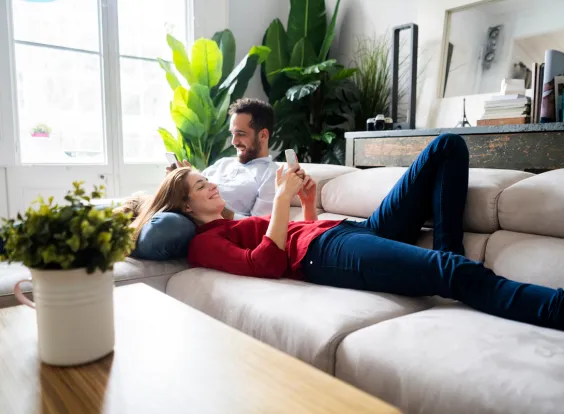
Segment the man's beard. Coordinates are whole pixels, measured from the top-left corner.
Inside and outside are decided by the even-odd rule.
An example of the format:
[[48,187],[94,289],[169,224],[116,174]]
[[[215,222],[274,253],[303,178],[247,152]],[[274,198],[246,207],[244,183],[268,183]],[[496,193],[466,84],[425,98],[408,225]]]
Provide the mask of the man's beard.
[[244,152],[236,154],[240,163],[245,164],[257,158],[259,154],[260,148],[260,144],[258,134],[255,134],[255,136],[251,147],[245,147]]

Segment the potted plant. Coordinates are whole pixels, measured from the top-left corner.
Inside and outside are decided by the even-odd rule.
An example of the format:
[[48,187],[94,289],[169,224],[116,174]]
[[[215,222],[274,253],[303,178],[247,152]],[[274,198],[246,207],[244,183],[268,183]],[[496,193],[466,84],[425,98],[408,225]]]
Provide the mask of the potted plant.
[[51,128],[47,125],[42,123],[38,123],[32,130],[32,134],[31,132],[32,137],[36,137],[47,138],[49,137],[51,132]]
[[40,360],[48,364],[66,366],[85,363],[96,360],[112,352],[114,347],[113,278],[112,266],[127,256],[134,246],[129,214],[113,213],[111,208],[98,209],[89,200],[102,197],[103,187],[94,187],[94,191],[88,196],[82,188],[82,182],[73,182],[74,189],[67,194],[64,205],[55,204],[51,196],[47,202],[41,197],[22,215],[18,214],[17,219],[4,219],[0,232],[0,237],[5,243],[4,252],[0,260],[11,262],[21,262],[30,269],[35,303],[31,301],[21,293],[20,284],[29,280],[22,280],[15,285],[16,299],[37,310],[38,343]]
[[165,72],[167,80],[173,92],[170,108],[171,115],[177,129],[174,134],[163,128],[158,129],[163,140],[166,150],[175,153],[179,159],[185,159],[201,171],[222,157],[234,155],[235,150],[227,141],[229,137],[228,110],[230,104],[243,96],[256,69],[269,56],[270,50],[267,46],[253,46],[243,59],[235,66],[236,43],[233,34],[229,29],[215,33],[212,39],[199,39],[194,42],[189,55],[183,43],[176,39],[171,34],[167,35],[167,42],[172,52],[172,62],[158,58],[159,63]]
[[344,164],[345,148],[344,133],[355,129],[355,118],[360,108],[359,91],[351,79],[356,72],[356,68],[348,68],[328,56],[334,40],[340,0],[337,0],[333,14],[328,24],[325,0],[311,0],[309,1],[291,1],[288,23],[285,29],[280,19],[273,20],[263,37],[263,44],[272,50],[262,65],[261,76],[264,90],[274,108],[276,121],[273,136],[270,141],[272,148],[281,151],[278,161],[284,158],[284,149],[293,148],[299,155],[302,162]]

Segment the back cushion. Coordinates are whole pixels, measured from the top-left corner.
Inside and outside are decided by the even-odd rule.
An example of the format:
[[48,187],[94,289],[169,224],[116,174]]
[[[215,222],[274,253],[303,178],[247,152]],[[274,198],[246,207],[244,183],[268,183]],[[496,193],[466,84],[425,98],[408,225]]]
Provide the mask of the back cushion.
[[[329,182],[323,187],[321,197],[322,207],[326,212],[362,217],[368,217],[380,204],[399,179],[407,169],[402,167],[386,167],[358,171],[335,178]],[[533,176],[533,174],[511,170],[477,169],[470,169],[468,197],[464,220],[464,226],[466,231],[478,233],[492,233],[499,229],[499,224],[497,210],[497,204],[500,193],[506,188],[522,180]]]
[[500,225],[502,229],[518,232],[558,237],[564,237],[564,169],[559,169],[541,174],[516,183],[503,191],[499,200],[499,215]]
[[501,276],[521,282],[539,284],[554,288],[564,287],[564,239],[506,231],[502,230],[495,233],[491,236],[487,244],[485,261],[485,265]]

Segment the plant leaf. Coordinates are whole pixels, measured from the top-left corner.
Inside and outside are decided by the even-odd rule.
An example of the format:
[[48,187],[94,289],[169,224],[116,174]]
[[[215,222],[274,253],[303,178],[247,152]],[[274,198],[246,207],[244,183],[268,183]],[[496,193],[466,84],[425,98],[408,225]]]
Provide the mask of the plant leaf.
[[330,78],[331,81],[340,81],[348,78],[354,76],[357,71],[358,73],[358,68],[346,68],[342,69]]
[[321,81],[314,81],[309,83],[295,86],[291,88],[286,92],[286,96],[288,100],[292,101],[299,100],[305,97],[314,93],[318,89],[321,84]]
[[198,83],[207,87],[211,88],[218,84],[222,77],[223,57],[218,45],[216,42],[208,39],[199,39],[193,44],[191,55],[191,70],[193,77],[193,81],[189,84]]
[[221,84],[225,79],[232,71],[235,65],[236,51],[236,41],[233,34],[231,30],[227,29],[219,32],[216,32],[212,38],[212,40],[216,42],[223,56],[222,77],[219,83]]
[[231,96],[236,86],[237,82],[234,82],[231,86],[229,90],[224,91],[222,99],[219,103],[215,109],[215,113],[210,134],[211,135],[215,135],[219,133],[222,128],[226,125],[228,111],[231,100]]
[[326,33],[327,27],[325,0],[290,0],[290,10],[287,27],[289,50],[293,50],[296,44],[303,38],[307,38],[311,45],[316,59],[320,51]]
[[187,80],[188,84],[192,84],[193,77],[191,72],[191,68],[190,61],[188,57],[183,43],[176,39],[171,34],[167,34],[167,42],[173,53],[173,60],[176,70]]
[[321,49],[318,56],[318,61],[322,61],[326,59],[335,37],[335,29],[338,12],[341,0],[338,0],[336,4],[334,12],[329,26],[326,32]]
[[199,140],[203,136],[205,132],[204,125],[200,121],[194,111],[189,108],[180,106],[173,109],[171,113],[173,120],[178,129],[183,133],[183,138],[186,139],[186,136],[190,137],[192,144],[194,139]]
[[302,72],[305,75],[318,74],[324,71],[327,71],[332,68],[338,63],[335,59],[331,59],[323,62],[314,64],[303,69]]
[[181,86],[181,84],[172,68],[171,63],[160,58],[156,58],[160,66],[166,73],[166,78],[170,86],[173,91],[179,86]]
[[183,155],[181,149],[181,144],[170,132],[163,128],[159,128],[158,131],[162,138],[166,151],[175,153],[180,160]]
[[316,63],[317,57],[313,47],[310,41],[306,38],[301,38],[295,45],[293,49],[292,54],[290,61],[290,65],[296,67],[304,67],[312,65]]
[[210,91],[208,87],[200,84],[193,84],[187,93],[186,100],[186,106],[192,110],[197,116],[206,131],[210,129],[213,117],[214,107],[213,103],[210,97]]
[[225,80],[219,88],[220,91],[224,89],[229,89],[234,82],[236,82],[235,88],[231,96],[231,102],[235,101],[243,96],[253,75],[256,70],[257,66],[264,62],[270,53],[270,48],[263,46],[253,46],[249,52]]
[[271,52],[264,62],[265,70],[269,84],[273,82],[275,76],[270,74],[289,65],[288,64],[290,59],[288,49],[288,37],[280,19],[274,19],[266,31],[266,35],[263,44],[269,48],[270,48]]

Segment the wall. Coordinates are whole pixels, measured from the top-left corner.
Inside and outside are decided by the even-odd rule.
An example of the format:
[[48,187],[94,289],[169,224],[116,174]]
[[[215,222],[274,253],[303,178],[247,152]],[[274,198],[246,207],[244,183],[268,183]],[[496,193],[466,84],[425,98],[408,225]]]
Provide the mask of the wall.
[[8,216],[8,209],[6,179],[6,168],[0,168],[0,218]]
[[[252,46],[257,45],[261,45],[264,34],[273,19],[279,18],[286,27],[290,4],[289,0],[229,0],[228,26],[234,34],[237,44],[237,50],[236,57],[238,61],[246,55]],[[257,70],[247,89],[247,96],[262,99],[266,99],[260,80],[260,71]]]

